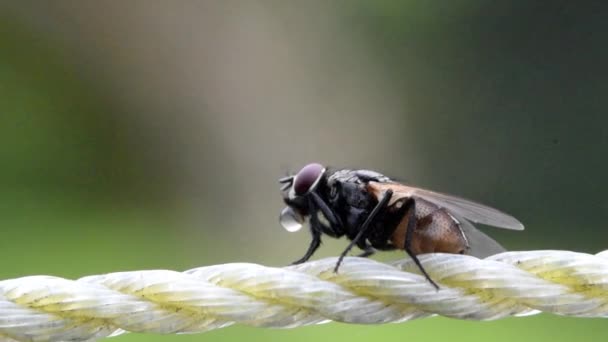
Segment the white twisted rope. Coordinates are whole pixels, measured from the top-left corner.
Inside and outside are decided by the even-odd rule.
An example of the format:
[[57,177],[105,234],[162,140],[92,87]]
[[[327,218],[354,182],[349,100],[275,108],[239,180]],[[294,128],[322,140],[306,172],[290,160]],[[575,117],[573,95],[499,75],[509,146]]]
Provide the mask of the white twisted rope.
[[165,270],[125,272],[86,277],[75,281],[49,276],[33,276],[0,281],[0,341],[76,341],[93,340],[127,332],[154,333],[191,333],[208,331],[237,323],[262,327],[287,328],[333,321],[363,324],[373,324],[404,321],[436,314],[460,319],[489,320],[514,315],[530,315],[541,311],[579,317],[608,317],[608,251],[595,255],[563,251],[504,252],[483,260],[468,256],[447,254],[421,255],[420,259],[428,272],[441,288],[437,290],[420,274],[411,260],[401,260],[390,265],[363,258],[346,258],[338,274],[332,272],[336,259],[330,258],[284,268],[266,267],[254,264],[238,263],[197,268],[183,273]]

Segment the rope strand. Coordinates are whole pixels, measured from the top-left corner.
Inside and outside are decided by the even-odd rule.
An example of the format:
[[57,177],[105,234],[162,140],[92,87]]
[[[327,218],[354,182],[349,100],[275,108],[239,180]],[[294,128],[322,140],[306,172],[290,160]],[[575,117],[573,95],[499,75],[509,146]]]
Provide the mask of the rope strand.
[[92,276],[71,280],[48,276],[33,276],[0,281],[0,341],[88,341],[130,332],[167,334],[176,333],[198,333],[220,328],[236,323],[259,327],[286,328],[336,321],[357,324],[376,324],[405,321],[435,315],[472,320],[490,320],[513,316],[524,316],[542,312],[579,317],[608,317],[608,251],[593,255],[564,251],[531,251],[527,252],[506,252],[484,259],[452,254],[431,254],[418,256],[427,271],[440,287],[438,291],[423,277],[410,259],[385,264],[369,259],[352,257],[345,258],[338,274],[332,271],[338,258],[329,258],[289,267],[277,268],[245,263],[234,263],[197,268],[182,273],[166,270],[123,272]]

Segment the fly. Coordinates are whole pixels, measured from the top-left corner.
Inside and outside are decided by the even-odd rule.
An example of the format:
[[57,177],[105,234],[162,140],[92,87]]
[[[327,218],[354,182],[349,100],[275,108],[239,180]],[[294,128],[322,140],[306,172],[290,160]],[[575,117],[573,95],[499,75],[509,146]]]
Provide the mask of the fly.
[[524,230],[523,224],[515,218],[496,209],[462,198],[407,185],[393,180],[375,171],[342,169],[330,170],[318,163],[311,163],[302,168],[297,174],[280,179],[283,199],[287,206],[280,214],[280,224],[290,232],[298,231],[308,219],[312,238],[305,255],[292,264],[298,264],[307,261],[320,246],[322,235],[338,238],[345,236],[351,241],[337,261],[334,271],[337,272],[343,259],[355,245],[364,251],[358,256],[367,257],[379,250],[383,251],[399,249],[406,251],[429,282],[438,289],[437,285],[430,277],[416,256],[425,253],[440,253],[467,254],[482,257],[505,251],[501,245],[474,227],[474,223],[515,230]]

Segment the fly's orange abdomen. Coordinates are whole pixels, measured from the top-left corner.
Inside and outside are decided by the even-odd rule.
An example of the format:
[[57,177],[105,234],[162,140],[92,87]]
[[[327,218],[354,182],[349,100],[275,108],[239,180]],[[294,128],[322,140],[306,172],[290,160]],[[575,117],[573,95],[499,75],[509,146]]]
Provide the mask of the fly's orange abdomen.
[[[468,247],[467,240],[461,229],[457,220],[444,209],[432,203],[422,199],[417,198],[415,207],[416,225],[412,238],[411,249],[414,254],[431,253],[435,252],[450,253],[456,254],[465,252]],[[404,249],[407,232],[408,218],[406,214],[398,225],[390,239],[393,245],[400,249]],[[397,206],[401,202],[397,202],[393,205]]]

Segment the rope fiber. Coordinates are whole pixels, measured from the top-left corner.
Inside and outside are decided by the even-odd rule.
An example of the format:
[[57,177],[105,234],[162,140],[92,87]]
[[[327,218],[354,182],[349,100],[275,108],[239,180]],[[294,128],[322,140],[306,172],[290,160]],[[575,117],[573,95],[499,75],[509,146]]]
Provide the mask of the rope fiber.
[[237,323],[257,327],[288,328],[334,321],[357,324],[375,324],[399,322],[435,315],[471,320],[492,320],[512,316],[524,316],[543,312],[576,317],[608,317],[608,250],[595,255],[565,251],[508,252],[481,259],[465,255],[431,254],[418,256],[432,278],[441,287],[438,291],[423,277],[410,259],[385,264],[367,258],[346,257],[338,273],[332,272],[337,258],[329,258],[289,267],[278,268],[246,263],[235,263],[196,268],[182,273],[165,270],[123,272],[90,276],[75,280],[46,276],[32,276],[0,281],[0,341],[89,341],[130,332],[163,334],[204,332]]

